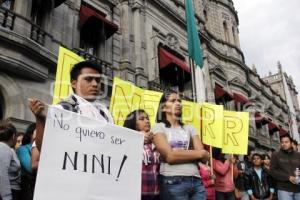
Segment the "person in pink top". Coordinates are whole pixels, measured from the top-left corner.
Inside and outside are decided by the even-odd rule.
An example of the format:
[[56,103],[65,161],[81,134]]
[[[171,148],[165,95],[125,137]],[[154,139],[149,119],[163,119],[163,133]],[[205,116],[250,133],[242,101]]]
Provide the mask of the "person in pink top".
[[232,169],[233,165],[232,164],[233,160],[232,158],[228,159],[225,158],[224,154],[221,153],[221,149],[217,148],[213,148],[213,165],[214,173],[216,177],[215,183],[216,197],[217,200],[235,200],[234,192],[235,186],[234,187],[233,177],[236,173],[232,174]]
[[207,164],[199,163],[199,172],[202,180],[206,190],[206,200],[215,200],[215,178],[214,174],[211,173],[211,167],[209,166],[209,162],[205,163]]

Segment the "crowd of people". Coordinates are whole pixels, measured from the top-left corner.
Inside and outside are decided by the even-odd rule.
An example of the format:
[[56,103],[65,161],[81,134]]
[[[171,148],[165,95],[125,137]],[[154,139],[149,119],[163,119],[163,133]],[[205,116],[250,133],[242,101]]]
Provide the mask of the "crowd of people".
[[[300,200],[300,181],[299,177],[300,155],[297,148],[298,144],[288,134],[280,138],[281,146],[279,150],[271,154],[263,154],[252,151],[240,160],[241,156],[235,155],[224,155],[221,149],[204,146],[201,141],[194,127],[183,123],[181,117],[182,112],[181,99],[177,93],[169,93],[162,96],[157,114],[156,123],[151,126],[148,115],[145,110],[140,109],[132,112],[125,118],[124,127],[137,131],[144,135],[143,159],[142,163],[141,200],[233,200],[237,199],[246,200],[269,200],[273,199],[286,200]],[[0,200],[33,200],[36,175],[38,170],[39,156],[41,150],[46,117],[45,112],[45,103],[33,97],[29,102],[29,106],[36,119],[36,123],[29,125],[25,133],[20,134],[13,125],[7,122],[3,122],[0,127]],[[96,63],[84,61],[74,65],[70,73],[71,83],[74,93],[59,103],[57,107],[81,114],[81,115],[111,123],[113,120],[108,110],[97,98],[99,94],[101,69]]]

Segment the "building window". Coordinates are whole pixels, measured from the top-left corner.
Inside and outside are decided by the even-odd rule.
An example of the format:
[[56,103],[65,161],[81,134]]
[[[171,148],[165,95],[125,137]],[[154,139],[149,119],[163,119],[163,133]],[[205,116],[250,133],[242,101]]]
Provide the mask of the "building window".
[[225,41],[229,43],[230,41],[229,36],[229,32],[227,23],[224,21],[223,23],[224,37]]
[[232,27],[232,32],[234,41],[234,45],[237,45],[237,41],[236,34],[235,27]]
[[8,9],[13,10],[14,6],[14,0],[0,0],[0,3],[1,7]]
[[223,105],[226,109],[230,109],[230,103],[229,103],[232,99],[233,101],[233,96],[223,88],[224,87],[216,83],[215,86],[214,90],[215,98],[215,103],[218,105]]
[[204,15],[205,21],[208,22],[208,18],[207,11],[205,10],[203,11]]
[[107,40],[118,30],[118,26],[106,19],[106,14],[103,13],[87,5],[82,5],[80,11],[80,27],[81,25],[80,33],[80,48],[92,55],[104,59],[106,58],[106,48]]
[[171,88],[173,90],[181,92],[184,92],[186,89],[191,88],[191,72],[189,67],[185,61],[184,57],[178,53],[171,49],[165,46],[163,47],[159,47],[158,51],[159,53],[159,76],[161,85],[162,85],[167,88]]
[[258,133],[262,135],[265,135],[267,132],[267,126],[266,126],[269,122],[270,124],[270,120],[264,116],[259,112],[256,112],[255,115],[255,121],[257,132]]
[[233,96],[234,101],[235,105],[235,110],[238,111],[243,111],[245,109],[247,105],[250,101],[244,96],[240,94],[236,93],[234,93]]
[[102,58],[104,57],[106,40],[103,27],[103,24],[99,24],[98,22],[93,20],[83,25],[80,32],[80,48],[92,55],[97,56]]
[[46,20],[47,14],[48,13],[51,11],[51,5],[52,7],[51,1],[45,1],[42,3],[38,0],[33,0],[31,14],[31,18],[32,22],[33,22],[37,25],[42,28],[45,28],[46,24]]

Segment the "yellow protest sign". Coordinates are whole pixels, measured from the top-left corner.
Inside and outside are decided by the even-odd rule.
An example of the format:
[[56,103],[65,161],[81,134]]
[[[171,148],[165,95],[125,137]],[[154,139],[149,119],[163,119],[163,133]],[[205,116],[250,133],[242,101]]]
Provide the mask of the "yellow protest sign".
[[249,120],[249,113],[247,112],[242,112],[224,111],[224,137],[222,151],[223,153],[232,154],[242,154],[247,155],[248,143]]
[[58,62],[57,66],[56,77],[54,87],[53,104],[57,104],[60,100],[65,98],[72,93],[73,93],[72,89],[70,85],[70,71],[74,64],[84,60],[84,59],[73,52],[67,49],[60,46],[59,49]]
[[113,117],[115,124],[123,126],[125,120],[127,115],[131,112],[138,109],[144,109],[148,113],[151,125],[155,123],[156,116],[160,100],[162,93],[148,90],[144,90],[128,82],[115,77],[114,79],[113,88],[110,104],[110,111]]
[[202,123],[202,142],[205,144],[220,148],[222,148],[223,144],[223,106],[221,105],[216,105],[205,103],[204,102],[201,109]]
[[114,120],[115,124],[118,125],[123,126],[125,120],[127,115],[132,111],[140,108],[140,105],[142,100],[142,96],[143,90],[126,81],[124,81],[116,77],[115,76],[113,83],[113,87],[112,94],[110,102],[110,111]]
[[148,90],[144,90],[142,96],[142,103],[141,108],[145,110],[149,116],[149,119],[152,126],[154,125],[156,121],[156,117],[160,101],[161,97],[162,97],[162,93],[154,91]]
[[182,100],[182,117],[183,123],[190,125],[192,125],[197,131],[200,137],[200,122],[201,118],[200,117],[201,105],[197,103],[188,101]]

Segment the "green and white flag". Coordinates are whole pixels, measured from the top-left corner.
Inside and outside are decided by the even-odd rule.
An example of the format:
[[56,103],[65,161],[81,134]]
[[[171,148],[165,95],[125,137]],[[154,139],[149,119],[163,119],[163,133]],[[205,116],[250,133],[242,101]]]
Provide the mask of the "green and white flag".
[[[197,102],[205,102],[206,98],[205,88],[204,75],[203,68],[204,64],[203,61],[203,57],[199,35],[196,24],[195,16],[193,6],[192,0],[186,0],[185,2],[186,16],[187,27],[188,39],[188,51],[190,59],[192,59],[196,65],[195,72],[195,80],[196,92]],[[190,67],[195,67],[190,64]]]

